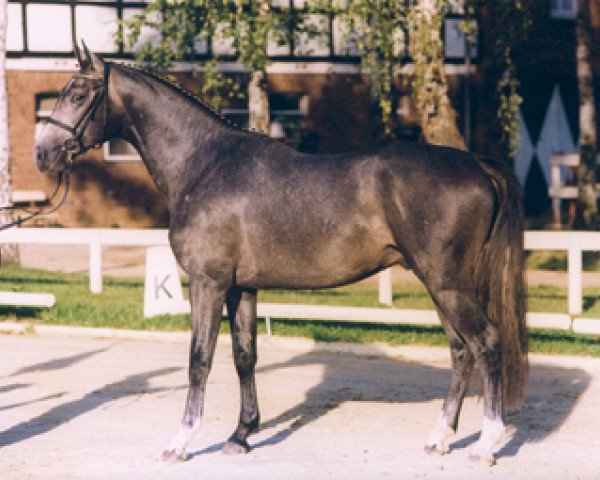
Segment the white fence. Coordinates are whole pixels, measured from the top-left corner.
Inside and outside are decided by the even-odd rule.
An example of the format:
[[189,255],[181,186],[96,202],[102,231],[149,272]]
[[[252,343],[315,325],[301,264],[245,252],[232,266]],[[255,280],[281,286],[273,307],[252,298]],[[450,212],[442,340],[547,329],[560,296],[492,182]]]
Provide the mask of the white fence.
[[[102,290],[102,246],[168,246],[168,231],[161,229],[145,229],[141,230],[121,229],[24,228],[14,228],[0,231],[0,243],[71,245],[87,245],[89,249],[89,275],[91,292],[99,294]],[[530,250],[551,250],[566,251],[568,255],[568,314],[575,316],[582,313],[582,251],[600,251],[600,232],[583,232],[527,231],[525,235],[525,249]],[[392,301],[392,287],[391,274],[387,270],[379,275],[379,303],[391,305]],[[571,326],[576,330],[580,330],[579,325],[584,325],[587,331],[600,332],[600,320],[588,319],[576,319]],[[538,318],[539,314],[530,314],[532,319]],[[549,322],[557,327],[556,319]],[[564,325],[564,321],[560,320],[557,324]],[[533,320],[531,323],[538,325],[538,321]]]
[[[89,249],[89,276],[90,292],[95,293],[102,293],[102,246],[136,246],[143,247],[168,245],[168,231],[163,229],[90,229],[68,228],[12,228],[0,232],[0,243],[25,244],[68,245],[87,245]],[[64,262],[69,262],[67,257]]]

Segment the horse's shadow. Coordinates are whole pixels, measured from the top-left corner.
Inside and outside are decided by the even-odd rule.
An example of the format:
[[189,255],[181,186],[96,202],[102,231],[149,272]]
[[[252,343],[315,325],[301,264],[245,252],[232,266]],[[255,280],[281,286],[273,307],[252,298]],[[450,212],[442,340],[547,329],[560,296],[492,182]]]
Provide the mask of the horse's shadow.
[[[251,446],[255,449],[277,444],[284,441],[300,429],[322,417],[347,402],[415,403],[445,398],[450,379],[451,369],[384,357],[358,357],[313,351],[293,358],[286,362],[265,365],[257,369],[259,390],[261,376],[278,373],[282,370],[297,367],[318,366],[323,369],[322,380],[307,392],[303,401],[261,424],[261,431],[284,426],[270,436]],[[531,368],[528,391],[523,409],[508,415],[507,423],[512,433],[510,440],[497,453],[497,457],[514,456],[525,443],[540,441],[559,428],[569,416],[579,398],[588,388],[590,381],[589,373],[577,368],[565,368],[535,363]],[[477,433],[459,439],[450,445],[451,449],[466,448],[480,437]],[[474,372],[468,396],[479,395],[480,387],[478,372]],[[217,451],[223,444],[216,444],[193,453],[191,457]],[[432,429],[435,420],[432,416]]]
[[[78,417],[96,409],[109,402],[126,397],[138,395],[142,393],[146,394],[172,390],[172,388],[164,387],[150,387],[150,379],[170,374],[182,369],[178,367],[166,367],[160,369],[132,375],[113,383],[105,385],[100,389],[88,393],[84,397],[67,402],[54,407],[40,415],[20,423],[0,432],[0,448],[24,441],[46,433]],[[61,392],[36,401],[53,398],[60,398],[65,392]],[[21,406],[32,402],[24,402],[16,406]]]

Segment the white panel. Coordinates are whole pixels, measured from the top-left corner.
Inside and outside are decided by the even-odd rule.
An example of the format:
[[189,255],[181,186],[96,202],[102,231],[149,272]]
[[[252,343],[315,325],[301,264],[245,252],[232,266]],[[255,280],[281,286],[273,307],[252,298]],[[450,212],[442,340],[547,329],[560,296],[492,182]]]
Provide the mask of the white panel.
[[[300,33],[294,52],[298,56],[329,56],[328,36],[327,34],[319,35],[321,36],[312,37],[304,33]],[[315,26],[320,31],[326,31],[328,24],[328,16],[319,14],[310,14],[303,23],[308,27]]]
[[515,172],[522,186],[524,186],[535,151],[523,115],[519,109],[519,124],[521,141],[516,152],[514,161],[515,167]]
[[[356,56],[360,55],[360,51],[358,47],[358,40],[360,35],[360,31],[354,31],[350,32],[348,24],[337,17],[333,19],[333,53],[336,55],[341,55]],[[360,30],[357,26],[356,30]]]
[[26,8],[28,24],[28,46],[30,51],[68,52],[72,51],[71,20],[70,7],[67,5],[54,5],[28,4]]
[[8,17],[6,47],[8,51],[19,51],[23,50],[23,22],[21,4],[8,3]]
[[86,44],[92,51],[101,52],[117,52],[118,48],[115,42],[115,35],[117,32],[117,8],[85,5],[79,5],[75,7],[76,27],[76,38],[85,40]]
[[575,151],[576,149],[568,122],[567,117],[558,86],[556,86],[547,110],[536,149],[541,168],[544,174],[548,186],[551,183],[550,158],[554,153],[570,153]]
[[[465,20],[459,19],[446,19],[444,31],[445,54],[446,58],[461,59],[465,57],[466,49],[466,42],[465,35],[461,28],[461,23]],[[471,45],[471,58],[476,57],[477,53],[477,45]]]
[[233,47],[234,41],[233,37],[227,36],[226,31],[226,24],[221,24],[216,27],[214,35],[212,39],[212,50],[215,55],[220,56],[226,56],[235,55],[235,50]]
[[[125,46],[125,51],[130,52],[135,52],[148,42],[152,43],[153,49],[157,46],[160,40],[159,32],[155,29],[145,26],[141,30],[138,40],[132,47],[128,47],[127,44],[128,31],[126,28],[124,32]],[[136,15],[144,10],[140,8],[123,8],[123,20],[126,21],[131,20]],[[158,16],[155,12],[151,19],[149,20],[156,21]]]
[[279,42],[282,36],[281,32],[274,33],[269,31],[269,36],[268,43],[267,52],[269,56],[281,56],[290,55],[291,51],[289,43],[284,43],[282,46]]

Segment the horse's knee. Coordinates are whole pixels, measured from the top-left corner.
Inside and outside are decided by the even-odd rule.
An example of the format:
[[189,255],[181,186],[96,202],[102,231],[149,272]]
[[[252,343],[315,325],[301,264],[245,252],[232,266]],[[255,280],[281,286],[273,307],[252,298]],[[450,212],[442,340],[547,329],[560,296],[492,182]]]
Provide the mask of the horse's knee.
[[253,373],[257,362],[257,357],[256,352],[252,350],[241,349],[235,352],[235,363],[236,369],[238,373],[242,378]]
[[189,367],[188,374],[190,385],[195,386],[203,386],[208,376],[211,366],[211,359],[205,355],[201,354],[192,354],[190,358],[190,362]]

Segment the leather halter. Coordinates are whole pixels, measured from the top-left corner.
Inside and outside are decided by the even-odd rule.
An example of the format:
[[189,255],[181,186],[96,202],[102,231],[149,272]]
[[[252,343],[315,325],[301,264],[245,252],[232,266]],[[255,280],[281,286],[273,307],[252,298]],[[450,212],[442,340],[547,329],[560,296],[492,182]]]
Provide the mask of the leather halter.
[[[95,92],[91,102],[86,109],[78,121],[73,125],[69,125],[52,117],[48,118],[47,122],[69,132],[72,136],[65,141],[62,148],[64,151],[79,155],[96,146],[96,144],[84,145],[83,138],[86,129],[90,121],[94,119],[96,112],[103,100],[105,101],[105,124],[104,128],[106,132],[106,123],[108,119],[109,104],[108,93],[108,84],[110,67],[108,62],[104,64],[104,73],[102,86],[98,88]],[[92,77],[85,75],[75,75],[74,78],[91,79],[97,79],[97,77]]]

